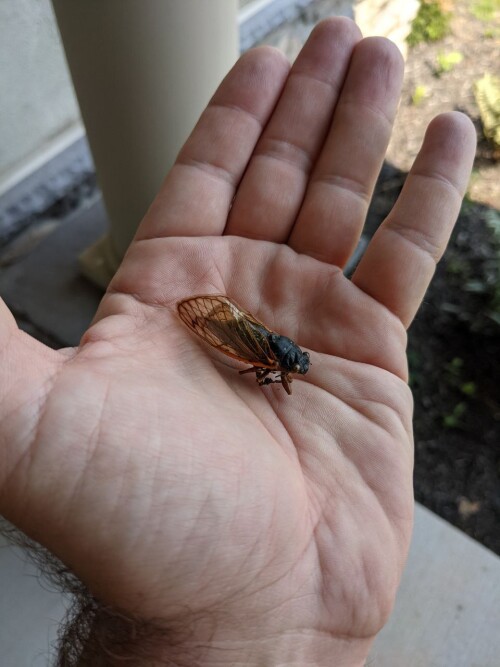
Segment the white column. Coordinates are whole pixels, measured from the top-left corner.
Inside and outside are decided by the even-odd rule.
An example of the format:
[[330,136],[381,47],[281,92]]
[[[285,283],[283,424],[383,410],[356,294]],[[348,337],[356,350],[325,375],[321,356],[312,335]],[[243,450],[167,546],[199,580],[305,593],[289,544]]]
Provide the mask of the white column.
[[116,269],[139,223],[159,188],[178,151],[219,82],[238,57],[237,0],[52,0],[68,61],[110,222],[109,235],[87,251],[81,257],[84,274],[104,287]]

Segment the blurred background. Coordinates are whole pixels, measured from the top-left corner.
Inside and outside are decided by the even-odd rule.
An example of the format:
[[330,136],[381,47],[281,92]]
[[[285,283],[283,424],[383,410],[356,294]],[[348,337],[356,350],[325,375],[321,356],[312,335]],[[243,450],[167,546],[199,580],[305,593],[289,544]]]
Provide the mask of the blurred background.
[[[473,173],[453,237],[409,337],[411,384],[415,398],[415,494],[419,502],[500,556],[500,0],[239,0],[189,0],[167,3],[156,0],[132,1],[0,0],[0,294],[13,311],[21,327],[53,347],[77,344],[95,309],[104,286],[181,143],[221,77],[240,52],[264,42],[279,47],[292,61],[318,19],[333,15],[349,16],[358,22],[364,35],[383,35],[395,41],[406,59],[405,83],[395,129],[354,263],[397,198],[430,120],[442,111],[461,110],[471,118],[477,128],[478,146]],[[160,24],[158,36],[150,34],[152,23]],[[160,116],[155,115],[156,97],[161,96]],[[157,91],[159,72],[166,87]]]

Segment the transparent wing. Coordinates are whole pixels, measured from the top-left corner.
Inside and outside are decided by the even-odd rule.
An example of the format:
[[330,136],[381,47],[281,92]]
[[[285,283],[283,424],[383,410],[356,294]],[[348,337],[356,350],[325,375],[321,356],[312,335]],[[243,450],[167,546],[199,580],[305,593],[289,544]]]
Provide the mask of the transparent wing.
[[252,365],[267,368],[279,368],[278,363],[269,346],[268,337],[272,332],[268,329],[253,316],[224,295],[203,295],[191,297],[180,302],[177,307],[180,318],[188,328],[213,347],[229,356]]

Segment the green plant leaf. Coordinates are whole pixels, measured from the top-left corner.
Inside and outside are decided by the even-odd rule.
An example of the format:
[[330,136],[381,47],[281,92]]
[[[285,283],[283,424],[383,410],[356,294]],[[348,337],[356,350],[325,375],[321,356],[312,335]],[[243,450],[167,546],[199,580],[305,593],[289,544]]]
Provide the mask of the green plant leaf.
[[470,382],[466,382],[460,385],[460,388],[461,392],[468,396],[474,396],[476,393],[477,387],[475,383],[471,381]]
[[457,65],[462,62],[463,58],[463,53],[456,51],[446,53],[439,53],[436,59],[437,65],[435,69],[436,73],[439,74],[445,73],[450,71]]
[[416,16],[412,22],[411,26],[411,30],[406,40],[410,47],[416,46],[418,43],[437,41],[443,38],[449,32],[450,14],[443,12],[438,2],[434,0],[428,1],[421,0],[420,6]]
[[416,106],[420,105],[427,96],[428,98],[428,90],[426,86],[422,85],[417,85],[414,90],[411,97],[412,103],[415,107]]

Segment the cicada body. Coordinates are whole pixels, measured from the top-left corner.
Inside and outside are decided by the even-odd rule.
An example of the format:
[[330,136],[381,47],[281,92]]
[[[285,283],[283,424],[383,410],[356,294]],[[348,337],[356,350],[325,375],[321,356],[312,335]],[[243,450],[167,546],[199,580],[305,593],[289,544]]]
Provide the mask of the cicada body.
[[242,362],[250,364],[251,368],[239,372],[242,373],[255,372],[258,384],[262,386],[280,381],[287,393],[291,394],[291,374],[306,374],[310,364],[309,352],[304,352],[289,338],[274,332],[226,296],[222,295],[203,295],[188,298],[178,303],[178,314],[188,328],[213,347],[227,355]]

